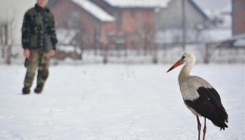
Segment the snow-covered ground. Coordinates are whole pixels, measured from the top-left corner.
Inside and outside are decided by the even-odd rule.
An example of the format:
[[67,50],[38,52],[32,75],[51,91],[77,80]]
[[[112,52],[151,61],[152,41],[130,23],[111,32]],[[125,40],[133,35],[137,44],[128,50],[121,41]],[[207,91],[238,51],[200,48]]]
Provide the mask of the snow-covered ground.
[[[195,116],[184,106],[177,82],[177,78],[180,68],[175,69],[169,73],[166,72],[170,65],[111,65],[93,65],[71,66],[52,66],[50,70],[50,75],[43,93],[39,95],[32,93],[29,95],[22,95],[21,91],[25,70],[23,66],[14,65],[10,66],[0,65],[0,140],[192,140],[197,139],[197,126]],[[206,140],[245,140],[245,122],[245,65],[199,65],[194,67],[192,74],[201,76],[207,80],[219,91],[224,105],[229,115],[228,129],[221,131],[208,120]]]

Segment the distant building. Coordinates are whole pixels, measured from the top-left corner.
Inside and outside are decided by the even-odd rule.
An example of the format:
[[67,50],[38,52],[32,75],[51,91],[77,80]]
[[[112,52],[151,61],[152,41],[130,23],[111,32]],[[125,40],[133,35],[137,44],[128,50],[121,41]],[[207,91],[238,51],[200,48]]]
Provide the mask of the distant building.
[[[75,46],[75,49],[68,49],[71,50],[77,50],[79,47],[83,53],[83,49],[93,50],[96,55],[101,50],[114,50],[118,51],[125,50],[125,57],[128,50],[139,50],[145,54],[149,52],[151,53],[157,50],[158,47],[163,46],[163,44],[179,46],[183,42],[183,15],[185,18],[185,42],[189,44],[199,43],[214,42],[230,37],[231,31],[231,19],[230,14],[231,8],[229,8],[228,2],[222,5],[223,9],[219,11],[213,10],[208,7],[201,7],[197,0],[121,0],[49,0],[48,5],[55,15],[58,35],[62,50],[65,50],[64,46],[70,47]],[[215,2],[209,0],[208,5],[211,5]],[[183,5],[184,7],[185,14],[183,14]]]
[[[182,28],[183,22],[183,4],[184,4],[185,16],[186,27],[192,27],[205,26],[205,23],[209,20],[207,15],[200,9],[196,3],[192,0],[171,0],[168,4],[166,8],[161,8],[158,13],[159,18],[156,20],[158,20],[159,28],[165,30],[163,29],[172,28]],[[185,2],[183,3],[182,3],[183,1]]]
[[[218,42],[231,37],[231,2],[228,0],[214,0],[216,1],[208,0],[203,1],[197,0],[171,0],[165,8],[164,7],[157,10],[156,27],[157,32],[156,37],[156,42],[159,44],[164,44],[172,46],[175,45],[180,45],[183,41],[183,31],[185,28],[185,43],[190,44],[204,43],[211,42]],[[183,23],[186,25],[184,29]],[[182,12],[185,11],[185,14]]]
[[[85,49],[91,49],[95,50],[100,49],[121,49],[125,50],[130,49],[139,49],[143,48],[146,50],[150,50],[154,46],[155,24],[155,7],[157,7],[157,3],[149,4],[149,1],[126,0],[122,1],[108,0],[49,0],[48,6],[54,14],[56,19],[56,23],[57,33],[60,29],[63,34],[60,40],[60,44],[69,46],[70,45],[76,45],[80,46]],[[70,42],[65,39],[64,29],[69,30],[72,32],[77,31],[75,35],[71,35],[75,38],[68,37],[71,38]]]
[[[146,49],[152,49],[152,48],[154,44],[155,26],[155,8],[158,6],[157,3],[146,1],[128,0],[121,1],[109,0],[90,0],[115,17],[116,21],[115,20],[116,28],[113,34],[116,35],[115,42],[117,46],[116,47],[118,48],[120,44],[124,46],[124,48],[129,49],[138,49],[149,47]],[[124,33],[125,37],[120,37],[121,39],[117,39],[120,35]],[[124,44],[121,43],[124,42]]]
[[198,41],[199,39],[200,31],[207,27],[209,24],[210,20],[208,16],[204,12],[193,0],[170,0],[172,1],[168,2],[166,7],[161,7],[157,10],[156,11],[156,32],[157,30],[156,42],[159,44],[179,44],[183,42],[183,31],[185,31],[186,38],[185,42],[188,43],[194,43]]
[[244,34],[245,32],[245,0],[232,0],[232,4],[233,18],[233,22],[232,27],[233,31],[233,35]]
[[[84,49],[89,50],[94,50],[96,54],[96,52],[99,48],[103,48],[108,41],[108,37],[107,36],[108,32],[114,31],[114,24],[115,18],[109,14],[101,8],[88,0],[49,0],[48,6],[55,15],[57,32],[58,37],[59,41],[58,53],[55,57],[64,59],[65,53],[62,48],[66,47],[70,48],[72,46],[76,48],[72,50],[76,50],[81,49],[78,52],[82,52]],[[80,54],[75,55],[71,55],[73,59],[78,59]],[[59,54],[63,54],[60,57]],[[73,52],[76,54],[77,52]]]
[[[57,32],[60,33],[59,30],[63,33],[62,37],[60,40],[60,44],[65,45],[85,45],[88,49],[92,49],[96,46],[95,41],[96,37],[100,37],[100,41],[104,40],[105,41],[106,41],[105,37],[107,32],[114,30],[114,17],[112,16],[96,5],[88,0],[61,0],[57,1],[57,0],[54,1],[50,0],[48,5],[54,14],[55,15]],[[64,29],[68,31],[66,32],[73,32],[73,38],[70,37],[70,34],[68,33],[69,37],[64,35]],[[65,39],[66,38],[71,38],[71,40],[70,41]],[[65,42],[63,41],[66,40]]]

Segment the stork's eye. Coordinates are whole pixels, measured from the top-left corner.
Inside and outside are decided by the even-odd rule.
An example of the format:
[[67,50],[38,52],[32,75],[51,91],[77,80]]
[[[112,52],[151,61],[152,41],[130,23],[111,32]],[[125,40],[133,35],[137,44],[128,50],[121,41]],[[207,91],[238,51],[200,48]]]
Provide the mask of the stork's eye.
[[182,58],[182,60],[185,59],[185,56],[182,56],[181,60]]

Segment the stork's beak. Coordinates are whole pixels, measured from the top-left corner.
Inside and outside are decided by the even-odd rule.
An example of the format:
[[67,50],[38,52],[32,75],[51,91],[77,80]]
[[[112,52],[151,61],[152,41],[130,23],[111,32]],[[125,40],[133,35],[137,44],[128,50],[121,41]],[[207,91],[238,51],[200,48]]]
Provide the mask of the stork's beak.
[[168,72],[181,65],[182,63],[183,65],[183,60],[180,60],[176,62],[167,72]]

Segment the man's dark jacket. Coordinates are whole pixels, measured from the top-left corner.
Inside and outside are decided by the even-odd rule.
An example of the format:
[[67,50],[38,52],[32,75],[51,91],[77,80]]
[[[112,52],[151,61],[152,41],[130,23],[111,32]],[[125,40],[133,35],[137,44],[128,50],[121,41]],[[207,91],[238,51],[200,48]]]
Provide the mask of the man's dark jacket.
[[[31,49],[29,50],[38,49],[42,49],[45,47],[44,38],[44,33],[45,33],[50,37],[52,44],[53,49],[55,50],[56,48],[57,40],[55,28],[55,24],[54,17],[50,10],[47,8],[42,8],[36,4],[33,8],[30,9],[25,13],[22,28],[22,47],[25,49]],[[45,32],[43,29],[44,26]],[[42,25],[43,22],[43,27]]]

